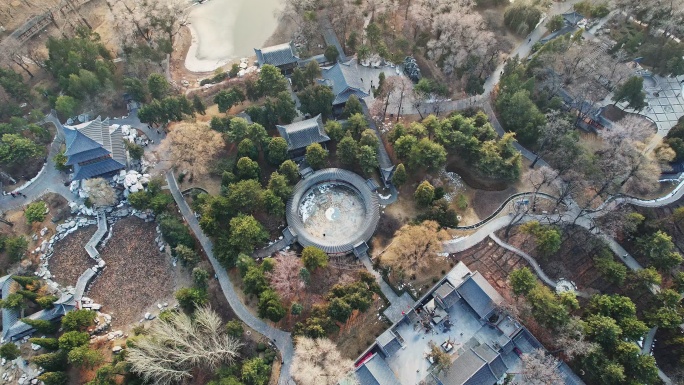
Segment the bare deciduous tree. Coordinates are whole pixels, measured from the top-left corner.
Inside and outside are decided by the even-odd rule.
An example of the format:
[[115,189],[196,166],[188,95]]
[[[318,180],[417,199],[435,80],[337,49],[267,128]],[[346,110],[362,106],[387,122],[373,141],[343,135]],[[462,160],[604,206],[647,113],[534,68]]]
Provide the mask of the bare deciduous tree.
[[145,0],[141,1],[125,0],[107,0],[107,5],[117,21],[115,25],[117,30],[120,34],[124,43],[130,43],[137,37],[144,39],[149,44],[164,38],[172,45],[176,36],[187,22],[189,5],[186,0],[175,0],[155,1]]
[[199,123],[180,123],[173,126],[171,131],[161,144],[161,153],[170,153],[173,161],[177,167],[189,170],[190,172],[200,174],[205,174],[208,170],[209,165],[225,145],[223,138],[220,133],[210,129],[208,125]]
[[565,382],[560,375],[558,368],[559,362],[553,356],[549,355],[542,349],[538,349],[530,354],[523,354],[522,361],[522,369],[521,373],[523,380],[520,385],[537,385],[562,384]]
[[567,359],[571,360],[579,356],[585,356],[594,350],[599,346],[585,339],[584,326],[579,318],[573,317],[568,324],[563,327],[558,333],[556,341],[556,345],[562,348]]
[[397,231],[391,244],[383,254],[382,259],[383,263],[389,265],[399,272],[404,274],[411,275],[431,264],[443,250],[442,241],[448,238],[448,234],[444,230],[440,230],[438,224],[433,221],[426,221],[418,225],[405,225]]
[[303,289],[305,284],[300,277],[300,272],[303,266],[301,259],[296,256],[294,252],[278,252],[274,258],[276,262],[276,266],[274,270],[267,273],[267,277],[270,281],[271,285],[281,297],[282,301],[290,301],[294,299],[301,289]]
[[351,371],[353,367],[353,363],[350,359],[343,358],[335,343],[326,338],[318,339],[313,339],[306,337],[298,337],[296,341],[296,347],[291,369],[292,376],[298,385],[335,385]]
[[177,383],[190,379],[193,368],[201,368],[213,371],[223,364],[230,364],[239,356],[238,351],[243,344],[225,333],[225,329],[218,314],[207,307],[197,308],[192,318],[184,313],[175,313],[167,320],[160,320],[153,324],[148,334],[135,342],[128,350],[127,360],[131,365],[132,371],[138,373],[147,381],[153,384],[162,385]]
[[[612,176],[612,181],[604,180],[607,185],[608,192],[614,194],[620,193],[637,194],[645,194],[654,190],[658,187],[658,178],[660,174],[658,163],[652,153],[646,152],[646,145],[654,133],[648,121],[641,117],[633,115],[628,115],[608,130],[602,131],[602,138],[605,146],[597,153],[601,158],[600,163],[608,173],[606,179]],[[609,185],[613,181],[617,181],[613,187]]]
[[6,38],[0,46],[0,65],[5,65],[9,67],[16,65],[32,78],[35,76],[30,70],[27,62],[24,57],[25,53],[25,45],[13,38]]

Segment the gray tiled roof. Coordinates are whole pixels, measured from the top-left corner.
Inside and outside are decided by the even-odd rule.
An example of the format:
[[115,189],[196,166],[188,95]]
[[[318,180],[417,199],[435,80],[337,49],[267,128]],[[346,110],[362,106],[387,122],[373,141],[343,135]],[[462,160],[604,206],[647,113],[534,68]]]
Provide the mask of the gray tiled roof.
[[93,177],[124,169],[125,167],[124,165],[111,158],[105,158],[99,161],[81,166],[75,164],[74,169],[73,180],[87,179]]
[[328,142],[330,139],[326,134],[323,126],[321,114],[316,116],[316,117],[287,125],[278,125],[276,126],[281,136],[286,140],[290,151],[305,148],[311,144],[316,143]]
[[576,12],[570,12],[568,13],[562,14],[563,19],[567,22],[572,25],[576,25],[578,23],[583,19],[584,19],[584,16]]
[[444,282],[434,293],[439,299],[447,309],[457,302],[460,298],[458,294],[454,288],[450,283]]
[[125,165],[127,162],[127,155],[125,146],[121,127],[118,127],[114,129],[109,128],[109,137],[111,142],[111,146],[112,158],[120,163]]
[[388,329],[379,336],[378,336],[376,340],[378,344],[383,350],[387,357],[391,357],[395,352],[401,349],[401,345],[394,334],[392,333],[391,329]]
[[458,287],[457,291],[478,315],[482,318],[486,317],[494,308],[504,300],[499,293],[477,272],[475,272]]
[[464,381],[463,385],[491,385],[495,384],[498,380],[491,371],[488,365],[484,365],[465,382]]
[[[18,339],[27,334],[31,333],[33,328],[20,320],[20,312],[16,310],[2,308],[2,339],[5,341],[10,341]],[[71,296],[64,296],[55,302],[55,306],[51,309],[42,310],[27,317],[28,319],[53,321],[62,316],[74,308],[74,303],[70,300]],[[8,275],[0,279],[2,294],[2,298],[6,299],[8,295],[16,291],[21,286]]]
[[66,149],[65,154],[67,157],[78,153],[88,151],[102,146],[92,139],[77,130],[65,127],[65,137]]
[[[3,339],[7,339],[7,335],[9,337],[12,326],[18,322],[20,315],[20,311],[15,309],[3,308],[2,311],[2,318],[3,334],[2,332]],[[11,294],[17,291],[20,285],[13,280],[10,275],[3,277],[2,288],[1,286],[2,294],[2,299],[5,300]]]
[[107,150],[100,146],[93,149],[81,152],[68,156],[66,164],[68,166],[76,165],[76,164],[100,157],[107,156],[110,154]]
[[[481,371],[481,369],[486,368],[486,361],[481,358],[470,349],[466,349],[460,356],[455,359],[449,369],[438,374],[437,376],[442,383],[452,385],[463,385]],[[488,383],[484,383],[481,385],[492,385],[497,381],[495,379]],[[489,377],[494,378],[490,371]],[[489,371],[487,368],[485,374]]]
[[[102,120],[99,116],[94,120],[70,127],[65,127],[67,165],[73,165],[73,180],[85,179],[124,169],[127,162],[126,150],[123,139],[123,135],[120,127],[110,128],[109,119]],[[83,164],[78,163],[86,163],[92,159],[93,163]],[[100,158],[98,161],[93,161]]]
[[335,98],[332,105],[344,103],[348,100],[351,95],[356,95],[361,99],[369,96],[369,94],[364,92],[365,86],[361,80],[357,67],[358,64],[353,60],[348,63],[338,63],[331,67],[322,71],[323,83],[331,87]]
[[508,368],[506,364],[505,364],[501,355],[497,355],[497,356],[493,361],[489,363],[489,366],[493,373],[495,377],[500,378],[506,373],[508,372]]
[[401,385],[401,384],[383,358],[376,354],[356,370],[356,375],[360,385]]
[[563,379],[566,385],[583,385],[585,384],[571,369],[565,362],[561,362],[558,368]]
[[279,66],[298,62],[299,58],[296,56],[295,51],[291,43],[285,43],[277,45],[258,49],[254,49],[259,65],[268,64]]

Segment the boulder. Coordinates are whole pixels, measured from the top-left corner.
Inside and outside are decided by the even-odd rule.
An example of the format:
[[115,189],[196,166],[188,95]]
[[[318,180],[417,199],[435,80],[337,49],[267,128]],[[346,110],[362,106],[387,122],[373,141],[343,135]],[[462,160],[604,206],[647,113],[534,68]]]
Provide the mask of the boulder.
[[137,174],[128,174],[127,176],[126,174],[124,181],[124,185],[125,187],[129,187],[135,185],[138,181],[139,178]]
[[118,210],[113,212],[112,215],[112,216],[117,217],[125,217],[129,215],[129,210],[127,209],[120,209]]
[[112,349],[112,353],[117,354],[123,350],[124,349],[120,346],[114,346]]
[[149,320],[151,319],[152,315],[151,313],[147,312],[146,314],[145,312],[144,319]]

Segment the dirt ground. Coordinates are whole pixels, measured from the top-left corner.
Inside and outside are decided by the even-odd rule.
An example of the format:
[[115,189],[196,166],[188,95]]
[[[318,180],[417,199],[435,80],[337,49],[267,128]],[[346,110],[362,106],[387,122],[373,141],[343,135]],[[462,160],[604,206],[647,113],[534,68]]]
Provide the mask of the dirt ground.
[[554,346],[553,342],[554,340],[549,331],[541,327],[527,314],[523,312],[524,306],[519,306],[520,304],[513,294],[508,281],[509,274],[514,270],[524,267],[530,267],[527,262],[516,254],[502,248],[489,238],[486,239],[469,249],[462,252],[450,255],[457,261],[461,261],[472,271],[477,271],[504,297],[506,304],[504,305],[510,308],[513,313],[520,312],[521,319],[527,328],[547,347]]
[[452,257],[437,257],[428,267],[417,271],[414,279],[407,278],[403,283],[397,280],[395,275],[389,274],[388,280],[391,285],[400,290],[407,290],[414,298],[418,298],[428,291],[440,279],[452,268],[455,266],[455,262]]
[[[31,253],[39,244],[44,239],[48,239],[55,234],[55,230],[56,224],[52,221],[64,217],[70,212],[66,200],[57,194],[49,193],[42,196],[40,199],[48,204],[49,211],[45,219],[42,223],[27,224],[24,214],[23,209],[8,211],[3,213],[3,219],[12,223],[12,227],[4,223],[0,223],[0,234],[10,236],[24,236],[28,241],[27,258],[22,262],[22,266],[26,268],[33,264],[39,263],[39,255]],[[0,252],[0,273],[6,273],[10,268],[11,262],[5,252]],[[39,234],[40,230],[45,227],[48,229],[45,237],[39,237],[36,242],[31,238],[35,234]]]
[[[563,278],[572,280],[577,286],[579,290],[592,294],[602,292],[614,292],[614,285],[604,279],[595,266],[593,260],[597,253],[589,248],[592,238],[591,233],[580,227],[567,228],[563,230],[563,241],[559,252],[554,255],[545,258],[538,255],[534,245],[534,241],[530,236],[519,231],[519,225],[511,229],[510,236],[506,242],[524,251],[536,259],[546,274],[552,279],[557,280]],[[501,229],[497,234],[501,239],[505,239],[505,230]],[[575,233],[572,237],[568,237],[570,232]]]
[[[0,24],[4,27],[5,31],[0,34],[0,38],[7,36],[15,29],[21,25],[31,17],[41,13],[42,11],[36,7],[31,5],[32,2],[28,1],[9,0],[0,3]],[[46,8],[57,4],[60,0],[43,0],[40,5]]]
[[[595,237],[582,227],[575,226],[563,228],[562,243],[559,252],[546,258],[538,256],[532,240],[525,234],[518,232],[519,227],[514,227],[511,231],[511,236],[506,242],[526,252],[535,258],[544,272],[552,279],[557,280],[563,278],[574,282],[579,290],[591,294],[617,294],[629,297],[637,307],[638,313],[641,317],[641,311],[648,308],[652,299],[652,293],[641,291],[628,287],[628,282],[622,286],[618,286],[606,280],[594,265],[594,257],[598,254],[597,241]],[[504,230],[496,232],[501,239],[505,239]],[[611,253],[615,261],[621,262],[617,256]]]
[[167,302],[171,305],[176,302],[173,296],[174,291],[182,287],[190,286],[189,273],[179,266],[173,267],[169,256],[158,251],[155,241],[156,234],[154,221],[147,223],[135,217],[130,217],[121,220],[114,224],[112,237],[100,251],[101,257],[107,264],[101,275],[95,279],[87,295],[97,302],[103,305],[103,310],[112,315],[112,325],[116,328],[126,328],[142,318],[145,312],[159,311],[156,306],[159,303]]
[[529,265],[526,261],[517,255],[507,250],[500,247],[490,239],[486,239],[469,249],[462,252],[450,255],[454,260],[462,262],[472,271],[479,271],[497,290],[500,294],[510,302],[514,299],[508,281],[508,276],[512,271]]
[[359,357],[360,354],[374,342],[375,338],[387,329],[390,325],[381,315],[379,310],[383,307],[384,302],[381,298],[376,298],[369,310],[363,313],[355,311],[345,325],[341,327],[339,333],[335,336],[331,336],[332,340],[336,342],[343,356],[353,360]]
[[55,281],[64,287],[69,286],[75,286],[79,276],[87,269],[95,264],[84,248],[86,244],[97,230],[97,226],[92,225],[80,229],[54,244],[54,251],[53,255],[49,260],[49,269]]

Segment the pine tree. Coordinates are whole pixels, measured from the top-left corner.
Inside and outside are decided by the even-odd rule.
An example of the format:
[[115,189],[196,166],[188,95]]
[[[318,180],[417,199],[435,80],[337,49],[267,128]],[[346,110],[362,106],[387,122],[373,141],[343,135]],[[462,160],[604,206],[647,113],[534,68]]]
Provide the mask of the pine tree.
[[31,326],[41,333],[54,333],[58,329],[58,325],[54,324],[49,321],[43,320],[36,320],[25,318],[21,320],[21,321]]
[[58,339],[54,338],[31,338],[30,337],[29,342],[33,344],[38,345],[48,350],[53,351],[58,350],[59,348],[59,343]]
[[407,178],[407,174],[404,166],[401,162],[396,168],[393,175],[392,180],[395,186],[399,187],[406,183]]

